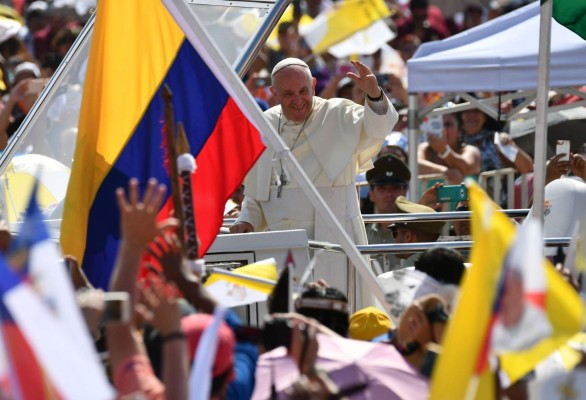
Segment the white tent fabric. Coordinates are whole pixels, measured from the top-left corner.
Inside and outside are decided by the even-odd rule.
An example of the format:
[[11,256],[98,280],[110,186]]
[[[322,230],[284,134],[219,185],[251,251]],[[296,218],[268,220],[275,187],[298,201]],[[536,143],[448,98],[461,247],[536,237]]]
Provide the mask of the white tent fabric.
[[[534,2],[522,8],[472,29],[441,41],[423,44],[408,62],[409,93],[427,92],[453,92],[523,90],[535,89],[537,85],[537,75],[539,36],[539,2]],[[586,75],[583,70],[586,63],[586,41],[553,20],[552,24],[550,78],[550,87],[556,88],[576,86],[586,84]]]

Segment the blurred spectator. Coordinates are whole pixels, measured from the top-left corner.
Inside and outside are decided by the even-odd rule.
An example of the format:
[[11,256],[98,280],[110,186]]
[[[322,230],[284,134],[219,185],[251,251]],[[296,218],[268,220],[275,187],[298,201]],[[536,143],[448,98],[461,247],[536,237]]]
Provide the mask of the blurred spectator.
[[34,38],[36,33],[48,28],[49,26],[49,18],[47,13],[49,6],[45,1],[34,1],[27,6],[24,16],[26,24],[21,33],[21,37],[27,48],[29,53],[33,56],[36,56]]
[[[444,221],[431,221],[429,222],[419,222],[397,223],[391,225],[390,227],[395,243],[411,243],[436,242],[442,232],[444,225]],[[420,204],[411,202],[401,195],[395,200],[396,208],[398,213],[435,213],[435,209]],[[390,267],[396,269],[412,266],[419,257],[419,253],[402,253],[395,256],[400,259],[400,264]]]
[[18,128],[32,107],[43,87],[46,82],[38,81],[35,79],[40,77],[40,70],[38,66],[31,62],[23,62],[14,69],[13,76],[13,87],[9,94],[4,97],[5,106],[0,113],[0,150],[5,148],[8,140]]
[[387,155],[393,155],[398,158],[406,164],[404,165],[408,165],[408,139],[403,133],[394,131],[385,138],[385,141],[380,151],[377,156],[377,158]]
[[443,284],[449,284],[459,286],[465,271],[464,259],[461,253],[455,250],[443,247],[434,247],[427,250],[421,254],[418,260],[414,263],[415,269],[425,273],[433,278],[437,281]]
[[51,53],[47,53],[47,57],[53,53],[60,57],[64,57],[74,43],[78,36],[81,31],[80,27],[76,26],[67,26],[62,28],[56,33],[51,42]]
[[462,130],[462,139],[464,143],[475,146],[479,149],[481,157],[480,164],[480,172],[489,171],[503,168],[507,166],[514,167],[522,174],[533,171],[533,161],[531,157],[516,145],[510,136],[505,133],[499,133],[500,142],[503,146],[507,146],[516,152],[515,161],[508,160],[499,149],[495,143],[495,131],[487,126],[487,116],[481,111],[477,109],[470,109],[461,112]]
[[278,26],[278,40],[279,48],[278,50],[268,49],[268,53],[266,69],[271,72],[275,65],[282,60],[286,58],[299,56],[299,44],[300,38],[296,26],[291,22],[281,22]]
[[397,21],[397,41],[402,40],[405,35],[412,34],[418,37],[422,43],[447,38],[450,34],[443,15],[440,9],[435,6],[429,5],[429,0],[411,0],[409,7],[411,14],[410,16]]
[[480,174],[480,151],[474,146],[463,143],[459,131],[459,122],[454,114],[445,114],[443,118],[444,133],[442,137],[438,137],[432,134],[427,134],[427,141],[422,143],[418,147],[418,156],[419,172],[422,174],[430,174],[439,173],[444,174],[450,184],[459,184],[467,176]]
[[388,332],[392,327],[392,323],[389,317],[382,311],[375,307],[367,307],[352,314],[350,318],[349,335],[350,339],[369,341]]
[[429,344],[439,345],[442,341],[445,328],[449,318],[445,302],[438,295],[429,295],[418,299],[408,308],[404,312],[401,316],[398,329],[393,342],[401,354],[416,368],[420,370],[425,368],[424,362],[427,351],[433,349],[437,351],[441,349]]
[[[411,174],[406,164],[398,158],[393,155],[385,155],[375,161],[373,169],[367,171],[366,178],[370,186],[369,199],[374,205],[373,213],[378,214],[392,214],[397,212],[396,203],[396,199],[400,196],[406,196],[408,184],[411,178]],[[369,244],[390,244],[395,242],[394,238],[388,223],[378,223],[367,225],[367,236]],[[401,261],[393,254],[378,254],[373,256],[373,259],[377,261],[384,272],[390,270]]]
[[394,42],[394,46],[401,57],[405,63],[413,56],[421,44],[423,42],[417,36],[412,34],[408,34],[401,38],[397,38]]
[[349,321],[348,302],[346,296],[338,289],[330,287],[316,287],[314,286],[303,292],[295,304],[296,312],[309,318],[314,319],[341,336],[348,337]]
[[462,27],[462,31],[468,30],[481,24],[484,22],[484,8],[477,0],[467,1],[464,11],[464,19]]

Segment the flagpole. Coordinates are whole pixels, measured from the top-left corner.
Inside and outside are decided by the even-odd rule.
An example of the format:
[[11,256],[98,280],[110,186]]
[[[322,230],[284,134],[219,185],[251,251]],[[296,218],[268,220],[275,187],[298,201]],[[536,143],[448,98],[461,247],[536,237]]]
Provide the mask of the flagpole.
[[534,148],[535,156],[534,160],[533,193],[533,217],[543,223],[544,201],[544,193],[546,162],[547,122],[549,82],[551,31],[552,9],[553,0],[544,0],[540,7],[540,25],[539,44],[538,67],[537,89],[536,106],[536,128],[534,142]]
[[[162,0],[165,5],[185,34],[188,39],[210,68],[216,77],[220,81],[242,111],[255,126],[263,136],[269,147],[276,152],[278,157],[285,161],[288,170],[305,194],[318,213],[323,216],[328,227],[345,252],[347,256],[354,265],[371,292],[381,304],[385,304],[385,293],[364,256],[360,253],[355,244],[344,229],[291,152],[274,128],[268,122],[262,113],[249,92],[214,44],[192,7],[188,7],[183,0]],[[187,14],[192,17],[188,22],[186,18]]]

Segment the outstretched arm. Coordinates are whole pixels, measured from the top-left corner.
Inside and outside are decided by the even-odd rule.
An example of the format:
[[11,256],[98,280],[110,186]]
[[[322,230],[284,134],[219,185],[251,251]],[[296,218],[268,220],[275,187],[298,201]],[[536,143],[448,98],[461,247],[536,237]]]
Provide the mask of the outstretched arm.
[[[130,296],[130,308],[133,312],[136,302],[135,288],[140,261],[142,253],[146,246],[160,231],[156,221],[157,214],[163,201],[165,189],[163,185],[158,185],[155,179],[150,180],[142,200],[139,196],[138,181],[131,178],[129,185],[128,199],[123,188],[119,188],[116,193],[121,220],[121,242],[110,284],[110,290],[127,292]],[[112,370],[115,371],[124,361],[133,356],[146,354],[140,336],[131,322],[108,322],[106,326],[106,332]]]

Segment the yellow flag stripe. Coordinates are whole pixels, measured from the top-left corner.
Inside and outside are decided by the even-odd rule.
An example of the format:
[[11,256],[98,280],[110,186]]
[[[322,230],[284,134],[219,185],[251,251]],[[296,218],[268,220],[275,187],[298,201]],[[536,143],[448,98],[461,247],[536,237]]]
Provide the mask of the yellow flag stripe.
[[103,0],[98,7],[90,52],[81,108],[76,150],[65,204],[61,241],[64,252],[75,256],[81,261],[84,253],[89,210],[100,186],[134,131],[156,90],[165,76],[184,38],[183,34],[160,0],[129,1]]

